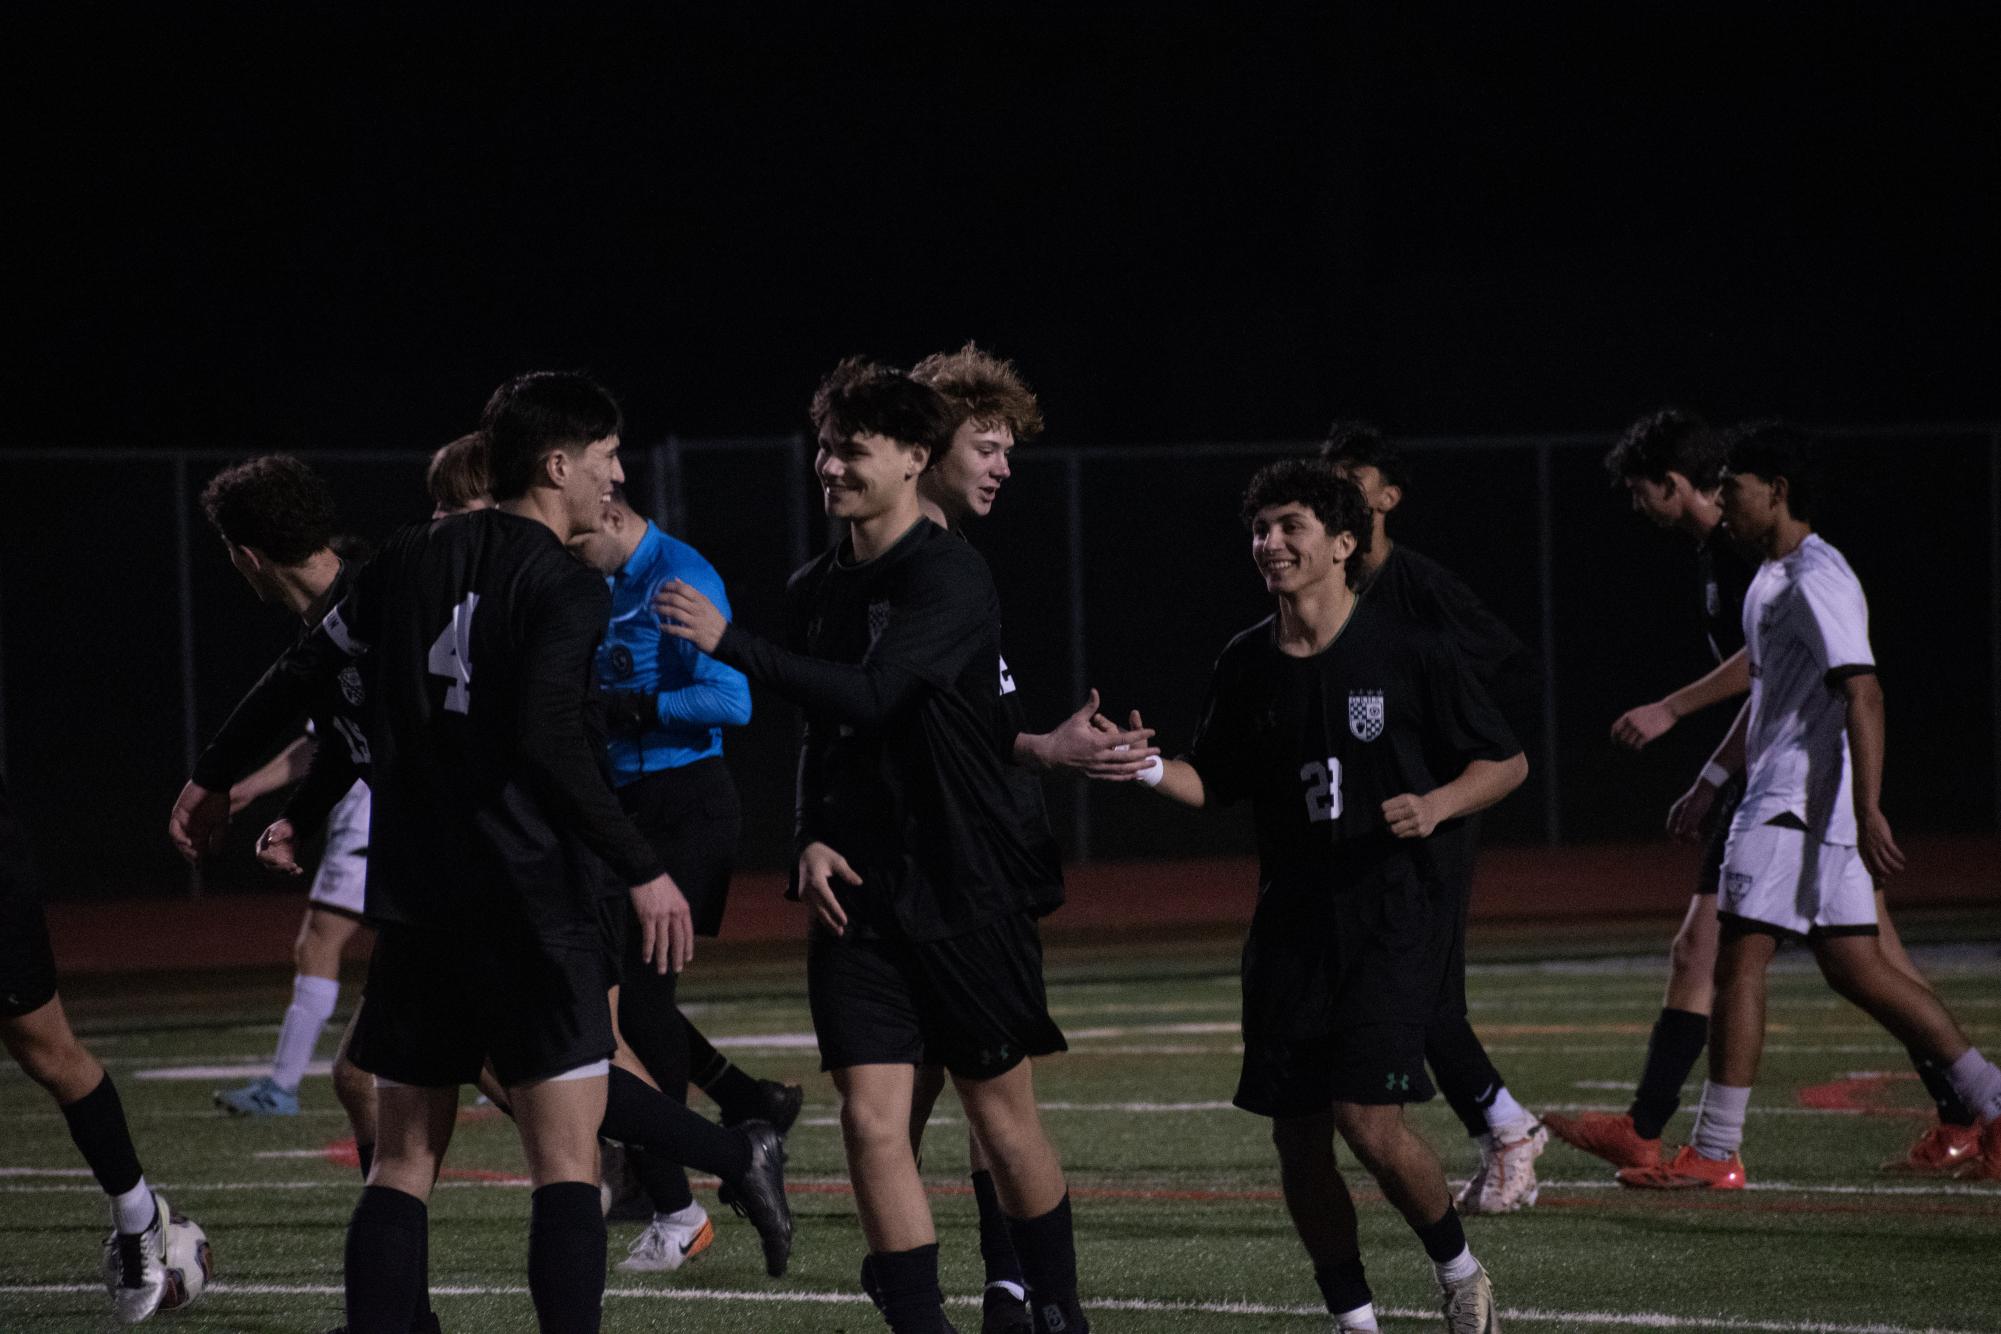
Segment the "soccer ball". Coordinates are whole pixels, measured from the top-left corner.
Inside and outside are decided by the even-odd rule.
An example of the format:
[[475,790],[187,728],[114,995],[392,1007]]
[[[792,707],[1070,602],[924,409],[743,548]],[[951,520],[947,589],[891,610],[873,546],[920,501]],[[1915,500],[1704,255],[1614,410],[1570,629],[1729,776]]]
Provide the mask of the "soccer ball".
[[166,1275],[166,1289],[159,1310],[176,1310],[190,1305],[202,1294],[213,1271],[212,1253],[206,1234],[198,1224],[177,1212],[171,1215],[166,1230],[164,1264]]

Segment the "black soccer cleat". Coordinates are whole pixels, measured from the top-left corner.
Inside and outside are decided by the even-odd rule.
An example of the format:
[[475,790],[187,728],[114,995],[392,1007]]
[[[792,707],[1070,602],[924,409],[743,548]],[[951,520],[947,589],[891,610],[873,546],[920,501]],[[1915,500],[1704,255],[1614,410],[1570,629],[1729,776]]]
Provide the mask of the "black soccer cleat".
[[1034,1316],[1026,1299],[1016,1297],[1006,1286],[997,1282],[986,1285],[982,1300],[981,1334],[1034,1334]]
[[718,1196],[738,1214],[747,1218],[760,1235],[768,1275],[776,1278],[785,1275],[793,1240],[794,1226],[785,1190],[784,1177],[785,1152],[777,1129],[769,1123],[751,1119],[737,1128],[749,1141],[750,1164],[745,1173]]
[[1089,1334],[1090,1326],[1079,1301],[1075,1297],[1053,1301],[1041,1298],[1031,1293],[1034,1334]]
[[785,1137],[797,1120],[803,1106],[803,1088],[797,1084],[787,1085],[774,1080],[758,1079],[756,1083],[757,1092],[754,1096],[723,1114],[722,1123],[728,1127],[739,1127],[754,1121],[769,1123],[781,1140]]

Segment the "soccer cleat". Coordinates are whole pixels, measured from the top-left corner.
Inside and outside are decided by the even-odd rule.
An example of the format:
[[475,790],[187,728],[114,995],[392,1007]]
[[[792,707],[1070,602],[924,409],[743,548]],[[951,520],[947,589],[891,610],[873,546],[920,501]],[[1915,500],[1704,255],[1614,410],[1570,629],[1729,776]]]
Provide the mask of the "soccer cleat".
[[213,1096],[214,1104],[228,1115],[249,1117],[298,1116],[300,1111],[297,1092],[282,1088],[268,1075],[235,1090],[218,1090]]
[[[415,1318],[410,1328],[409,1334],[443,1334],[435,1312],[427,1311]],[[327,1331],[326,1334],[348,1334],[348,1327],[344,1324]]]
[[1476,1272],[1468,1278],[1442,1287],[1442,1308],[1447,1334],[1499,1334],[1500,1328],[1497,1317],[1492,1283],[1484,1268],[1476,1268]]
[[715,1237],[714,1226],[707,1213],[697,1202],[670,1214],[656,1214],[632,1244],[627,1258],[618,1263],[617,1268],[629,1272],[672,1272],[710,1247]]
[[758,1079],[755,1097],[725,1113],[721,1123],[729,1127],[737,1127],[756,1121],[768,1122],[782,1141],[796,1121],[803,1106],[803,1088],[799,1085],[787,1085],[774,1080]]
[[1717,1160],[1704,1157],[1691,1146],[1682,1146],[1670,1161],[1643,1167],[1622,1168],[1616,1175],[1620,1185],[1637,1188],[1665,1190],[1688,1189],[1744,1189],[1746,1184],[1745,1170],[1740,1156],[1735,1152],[1728,1159]]
[[2001,1181],[2001,1116],[1988,1121],[1982,1126],[1977,1155],[1960,1167],[1954,1175],[1960,1180]]
[[154,1219],[141,1234],[126,1234],[114,1228],[103,1247],[102,1272],[118,1318],[123,1324],[134,1325],[146,1321],[157,1311],[168,1294],[169,1278],[165,1265],[166,1231],[171,1214],[164,1198],[157,1191],[153,1193]]
[[1074,1297],[1058,1301],[1038,1299],[1031,1294],[1031,1306],[1034,1334],[1089,1334],[1090,1325],[1079,1300]]
[[1636,1130],[1629,1114],[1587,1113],[1573,1118],[1550,1112],[1543,1117],[1542,1125],[1563,1142],[1600,1158],[1619,1168],[1646,1168],[1660,1163],[1662,1140],[1642,1138]]
[[1879,1170],[1892,1173],[1922,1175],[1951,1175],[1979,1155],[1980,1129],[1976,1126],[1960,1126],[1939,1122],[1932,1125],[1906,1152],[1884,1162]]
[[1000,1281],[993,1281],[986,1285],[982,1299],[981,1334],[1033,1334],[1034,1318],[1025,1297],[1018,1295],[1014,1286]]
[[719,1192],[719,1197],[752,1223],[760,1235],[768,1275],[781,1278],[786,1271],[793,1239],[793,1222],[784,1188],[784,1149],[777,1131],[770,1123],[753,1120],[737,1127],[749,1140],[750,1166],[740,1178],[728,1184],[727,1193]]
[[1477,1171],[1454,1199],[1461,1214],[1492,1214],[1516,1211],[1534,1204],[1539,1193],[1534,1164],[1547,1145],[1549,1133],[1540,1123],[1534,1123],[1526,1134],[1516,1140],[1497,1142],[1498,1136],[1491,1134],[1480,1136],[1481,1162]]
[[640,1221],[651,1222],[655,1215],[652,1202],[646,1195],[638,1176],[636,1152],[612,1141],[600,1139],[600,1196],[602,1210],[607,1221],[622,1222]]

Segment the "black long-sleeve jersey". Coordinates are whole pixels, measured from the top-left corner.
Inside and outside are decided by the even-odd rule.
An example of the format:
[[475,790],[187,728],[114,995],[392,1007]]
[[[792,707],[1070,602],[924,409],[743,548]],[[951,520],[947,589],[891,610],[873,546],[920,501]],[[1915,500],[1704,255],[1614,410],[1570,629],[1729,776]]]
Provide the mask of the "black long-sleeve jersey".
[[438,927],[523,926],[542,932],[575,932],[590,921],[590,902],[658,875],[656,856],[620,810],[605,775],[602,724],[590,690],[593,655],[610,613],[604,581],[569,555],[545,524],[494,509],[408,526],[392,537],[318,629],[278,661],[240,705],[196,769],[196,781],[209,787],[315,689],[358,661],[373,704],[367,736],[373,763],[367,915],[373,920]]
[[[371,755],[367,740],[368,708],[366,681],[358,668],[351,664],[341,669],[332,682],[316,686],[306,711],[314,729],[315,747],[307,774],[286,800],[282,816],[291,822],[298,837],[307,838],[323,827],[330,813],[357,781],[368,781]],[[328,608],[339,604],[352,588],[359,566],[344,559],[324,601]],[[301,629],[301,640],[311,633],[311,626]]]
[[1756,569],[1739,551],[1719,522],[1697,548],[1697,572],[1701,601],[1700,609],[1708,649],[1719,664],[1746,646],[1741,620],[1744,601]]
[[998,600],[987,565],[975,550],[928,520],[920,520],[888,552],[856,565],[843,542],[794,574],[787,592],[788,650],[730,625],[713,656],[802,705],[807,722],[800,761],[796,827],[798,845],[822,841],[841,853],[865,880],[860,888],[836,884],[854,929],[895,932],[911,940],[943,939],[1047,902],[1052,866],[1025,840],[996,736],[1002,728]]
[[1411,621],[1441,630],[1519,738],[1539,730],[1541,671],[1534,655],[1500,617],[1496,616],[1458,576],[1437,561],[1398,543],[1363,590],[1368,599],[1390,607]]

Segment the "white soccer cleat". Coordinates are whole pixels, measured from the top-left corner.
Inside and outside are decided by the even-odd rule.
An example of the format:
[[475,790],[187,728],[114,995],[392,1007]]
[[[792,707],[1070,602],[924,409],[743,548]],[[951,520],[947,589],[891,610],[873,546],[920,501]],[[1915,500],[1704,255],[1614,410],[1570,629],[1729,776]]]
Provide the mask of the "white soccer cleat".
[[1443,1288],[1442,1310],[1447,1334],[1500,1334],[1492,1283],[1484,1268],[1478,1268],[1471,1277]]
[[1518,1139],[1504,1140],[1497,1134],[1479,1136],[1481,1159],[1479,1168],[1454,1199],[1459,1211],[1464,1215],[1513,1212],[1535,1204],[1539,1191],[1534,1165],[1549,1141],[1549,1132],[1540,1122],[1532,1123]]
[[708,1248],[713,1242],[715,1233],[712,1221],[699,1203],[692,1204],[671,1214],[657,1214],[632,1244],[627,1258],[619,1262],[617,1269],[629,1272],[673,1272]]
[[165,1264],[166,1231],[170,1213],[164,1197],[154,1191],[154,1219],[141,1234],[124,1234],[114,1228],[103,1246],[102,1274],[118,1317],[122,1324],[133,1325],[146,1321],[160,1308],[168,1290],[168,1276]]

